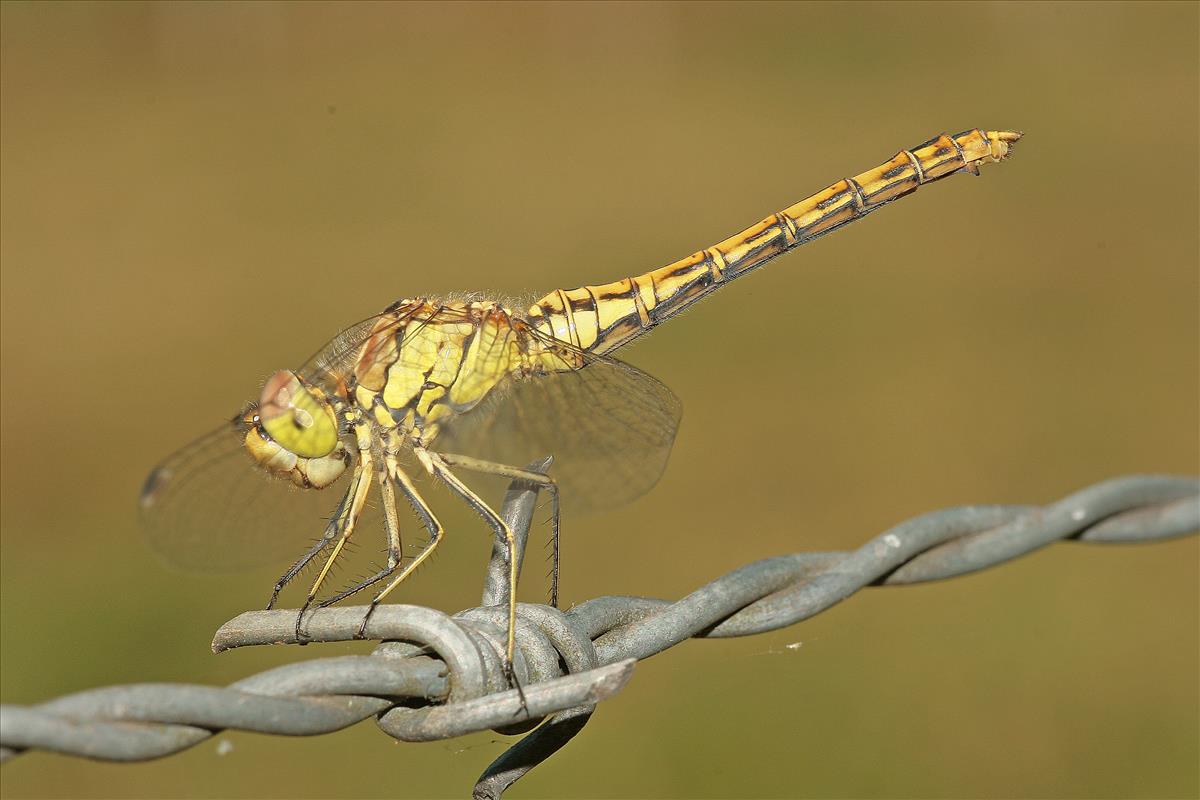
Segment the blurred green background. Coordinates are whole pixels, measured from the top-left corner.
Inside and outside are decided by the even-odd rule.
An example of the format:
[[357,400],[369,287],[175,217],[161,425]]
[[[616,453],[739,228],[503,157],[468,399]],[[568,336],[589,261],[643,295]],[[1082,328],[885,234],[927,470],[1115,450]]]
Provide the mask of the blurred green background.
[[[28,704],[87,687],[135,681],[229,682],[265,667],[369,646],[208,652],[212,631],[231,615],[261,605],[279,568],[215,578],[168,571],[143,546],[134,515],[138,485],[156,459],[233,412],[273,369],[295,365],[337,330],[403,296],[468,288],[523,295],[621,277],[669,262],[942,131],[1011,127],[1028,133],[1010,163],[935,185],[736,284],[621,355],[671,384],[686,406],[673,462],[659,487],[628,509],[567,522],[564,544],[564,601],[622,592],[674,598],[743,563],[784,552],[851,548],[910,515],[964,503],[1044,503],[1110,475],[1198,472],[1198,7],[1194,4],[567,5],[59,4],[4,2],[2,13],[3,702]],[[1060,545],[994,571],[921,588],[869,591],[805,624],[753,639],[691,643],[644,664],[578,739],[519,784],[512,797],[1197,796],[1198,749],[1197,540],[1132,547]],[[439,744],[399,746],[366,723],[332,736],[300,740],[231,733],[177,757],[131,767],[32,753],[0,769],[5,797],[461,797],[508,740],[491,733]],[[444,494],[435,499],[452,534],[437,559],[394,597],[451,611],[476,604],[489,542],[481,524]],[[530,570],[524,596],[542,598],[540,569]],[[748,408],[731,400],[750,386],[763,401]]]

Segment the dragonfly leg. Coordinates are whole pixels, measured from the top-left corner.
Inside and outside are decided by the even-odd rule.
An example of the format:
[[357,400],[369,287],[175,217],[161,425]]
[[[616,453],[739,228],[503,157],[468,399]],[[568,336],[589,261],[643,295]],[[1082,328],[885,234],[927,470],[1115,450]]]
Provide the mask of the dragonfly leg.
[[275,605],[281,592],[320,552],[326,548],[335,537],[337,532],[339,524],[351,493],[347,492],[340,502],[333,516],[328,523],[320,539],[283,574],[275,585],[265,610],[271,610]]
[[440,453],[442,460],[448,465],[479,473],[496,475],[504,478],[524,480],[537,486],[544,490],[550,495],[552,512],[552,569],[550,599],[550,606],[558,608],[560,553],[560,513],[558,485],[553,478],[538,472],[457,454]]
[[361,455],[361,463],[356,467],[347,496],[350,500],[349,504],[343,504],[342,513],[335,518],[337,522],[337,540],[325,564],[311,586],[305,601],[298,612],[295,627],[296,639],[300,642],[306,641],[301,629],[302,618],[310,606],[334,563],[352,534],[365,502],[371,484],[372,468],[372,457],[369,451],[363,451]]
[[394,461],[394,457],[388,456],[388,473],[379,475],[381,503],[384,514],[384,523],[388,541],[387,564],[373,575],[316,604],[318,608],[330,606],[388,577],[399,567],[402,557],[402,546],[398,513],[396,507],[396,499],[392,476]]
[[416,570],[418,566],[432,554],[442,539],[444,530],[440,522],[403,469],[399,466],[394,457],[389,457],[387,461],[389,476],[399,487],[411,504],[415,512],[429,534],[430,540],[413,561],[391,580],[372,600],[356,634],[356,638],[365,638],[367,625],[374,610],[386,597],[394,589]]
[[515,537],[503,519],[489,505],[457,477],[440,454],[414,447],[414,452],[431,474],[442,482],[481,516],[498,537],[503,538],[506,544],[509,570],[508,616],[504,670],[506,679],[520,693],[521,710],[528,711],[524,694],[517,680],[513,663],[515,647],[516,593],[518,574]]

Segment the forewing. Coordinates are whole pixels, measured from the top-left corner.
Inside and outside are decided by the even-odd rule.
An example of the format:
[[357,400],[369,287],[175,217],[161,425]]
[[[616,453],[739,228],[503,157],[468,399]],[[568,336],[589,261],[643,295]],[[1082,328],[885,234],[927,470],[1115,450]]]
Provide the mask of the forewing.
[[[481,405],[453,420],[432,445],[437,450],[520,467],[552,454],[554,461],[550,474],[559,484],[564,509],[589,510],[614,507],[633,501],[655,485],[666,466],[681,416],[681,404],[672,391],[654,377],[618,360],[585,353],[555,339],[552,346],[562,353],[562,370],[525,378],[512,378]],[[581,369],[568,369],[570,363],[584,363]]]
[[344,490],[345,476],[325,489],[301,489],[286,481],[269,476],[253,462],[242,446],[243,426],[232,421],[185,447],[155,467],[146,480],[140,499],[142,526],[151,547],[167,561],[180,568],[200,571],[225,572],[293,560],[321,535]]

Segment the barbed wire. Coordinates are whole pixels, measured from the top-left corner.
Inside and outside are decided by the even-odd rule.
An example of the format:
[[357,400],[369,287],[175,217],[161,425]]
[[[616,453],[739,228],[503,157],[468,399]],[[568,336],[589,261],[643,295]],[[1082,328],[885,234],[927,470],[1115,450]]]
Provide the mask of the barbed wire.
[[[753,562],[721,577],[677,601],[612,595],[591,600],[564,611],[536,604],[518,604],[516,669],[524,696],[508,686],[502,671],[507,595],[502,547],[494,551],[482,606],[450,616],[428,608],[402,605],[380,606],[372,615],[365,638],[383,640],[371,655],[322,658],[268,670],[222,688],[180,684],[134,684],[83,691],[34,706],[0,705],[0,763],[33,748],[115,762],[160,758],[191,747],[226,729],[288,735],[315,735],[340,730],[374,715],[383,731],[402,741],[432,741],[491,728],[505,734],[532,732],[493,762],[475,784],[475,798],[498,798],[516,780],[560,748],[585,725],[597,703],[615,694],[628,680],[636,663],[688,639],[743,636],[781,628],[811,617],[865,587],[909,584],[956,576],[999,564],[1059,540],[1093,543],[1149,542],[1180,536],[1200,529],[1200,479],[1163,476],[1127,476],[1093,485],[1047,506],[966,506],[929,513],[901,523],[851,552],[798,553]],[[296,642],[295,610],[245,612],[222,626],[214,637],[213,652],[251,645]],[[366,607],[316,609],[304,618],[306,641],[345,641],[354,639]],[[503,512],[523,551],[537,495],[536,487],[517,481],[507,493]]]

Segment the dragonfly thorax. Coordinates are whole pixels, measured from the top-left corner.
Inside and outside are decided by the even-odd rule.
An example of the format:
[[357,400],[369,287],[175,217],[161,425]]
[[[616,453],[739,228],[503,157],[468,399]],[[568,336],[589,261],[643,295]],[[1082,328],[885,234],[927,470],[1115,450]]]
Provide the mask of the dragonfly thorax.
[[450,419],[472,409],[509,376],[524,369],[530,343],[511,312],[495,302],[437,302],[429,300],[414,300],[397,303],[390,312],[380,317],[364,343],[354,365],[352,403],[381,433],[394,434],[423,445],[431,442]]

